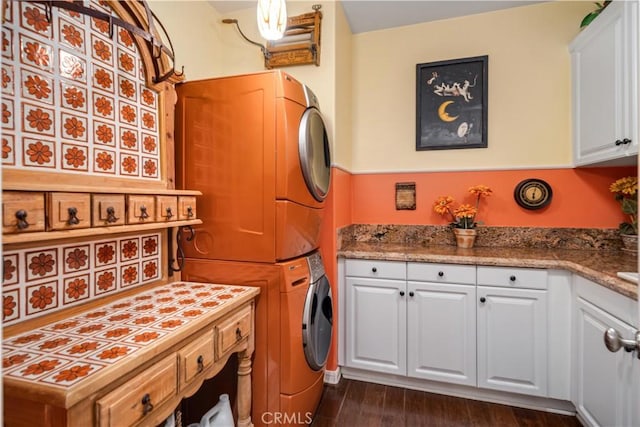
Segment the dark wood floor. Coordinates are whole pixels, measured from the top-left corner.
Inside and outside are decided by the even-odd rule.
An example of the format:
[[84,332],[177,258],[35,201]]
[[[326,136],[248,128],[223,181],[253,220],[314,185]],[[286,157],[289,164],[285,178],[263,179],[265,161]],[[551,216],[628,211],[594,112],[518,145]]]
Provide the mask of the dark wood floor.
[[567,416],[500,405],[381,385],[344,379],[337,385],[325,385],[323,395],[312,426],[319,427],[329,426],[346,427],[404,426],[408,427],[463,426],[530,426],[577,427],[582,426],[575,417]]

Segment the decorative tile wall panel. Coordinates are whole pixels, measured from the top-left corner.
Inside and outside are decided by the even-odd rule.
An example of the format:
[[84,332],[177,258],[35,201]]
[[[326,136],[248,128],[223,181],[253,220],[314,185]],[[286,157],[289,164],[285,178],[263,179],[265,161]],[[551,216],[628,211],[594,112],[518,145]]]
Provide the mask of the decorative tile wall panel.
[[6,250],[3,254],[3,324],[9,325],[85,302],[91,299],[155,281],[161,278],[161,263],[162,257],[159,233],[153,233],[79,243],[68,242],[64,244],[17,250]]
[[[110,23],[53,7],[49,19],[43,5],[24,1],[7,1],[2,30],[2,165],[9,169],[14,168],[94,175],[108,174],[113,176],[157,181],[160,158],[158,147],[159,135],[158,94],[145,86],[141,60],[131,33],[116,26],[110,39]],[[110,12],[106,6],[95,0],[84,0],[85,6]]]

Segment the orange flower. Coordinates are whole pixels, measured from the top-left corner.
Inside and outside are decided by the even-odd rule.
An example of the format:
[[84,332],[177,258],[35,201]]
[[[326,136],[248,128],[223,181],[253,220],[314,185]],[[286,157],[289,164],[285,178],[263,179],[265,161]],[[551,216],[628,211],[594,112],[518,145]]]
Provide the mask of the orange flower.
[[142,120],[143,120],[143,122],[144,126],[149,129],[153,129],[155,126],[155,117],[153,114],[144,112]]
[[25,375],[38,375],[48,371],[52,370],[61,363],[57,360],[43,360],[35,364],[30,365],[24,370],[21,372]]
[[122,80],[120,83],[120,88],[121,92],[125,97],[132,98],[135,94],[135,90],[134,86],[131,81],[127,80]]
[[448,196],[440,196],[434,203],[434,204],[433,208],[435,212],[441,215],[444,215],[450,212],[450,207],[453,202],[454,204],[454,200],[452,197]]
[[4,68],[1,70],[2,74],[2,87],[6,89],[11,81],[11,78],[5,69]]
[[164,307],[157,310],[162,314],[166,314],[174,312],[178,310],[178,308],[176,307]]
[[144,171],[146,175],[151,176],[155,175],[157,168],[156,163],[152,160],[146,160],[144,164]]
[[124,170],[128,173],[134,173],[137,168],[137,162],[136,162],[135,158],[128,156],[126,157],[125,157],[122,163],[122,166]]
[[109,313],[106,312],[108,311],[101,310],[103,311],[98,311],[90,313],[85,315],[86,317],[87,318],[92,319],[102,317]]
[[39,347],[40,350],[48,349],[52,349],[65,345],[70,342],[71,338],[57,338],[55,339],[43,342]]
[[73,346],[69,351],[70,354],[79,354],[84,353],[95,350],[98,346],[98,342],[83,342],[85,343],[78,344]]
[[66,261],[67,264],[70,269],[78,269],[86,265],[88,257],[85,250],[79,249],[80,248],[76,248],[68,254]]
[[7,105],[3,103],[2,106],[2,123],[7,124],[9,123],[9,120],[12,114],[8,109]]
[[129,267],[124,270],[123,275],[123,282],[126,284],[130,284],[134,282],[137,278],[137,268],[133,267]]
[[113,259],[115,254],[113,247],[114,246],[108,245],[104,245],[97,249],[99,250],[98,251],[97,256],[100,263],[105,264],[103,263],[107,263]]
[[135,298],[136,301],[142,301],[149,300],[153,298],[151,295],[142,295]]
[[113,160],[111,155],[106,152],[100,152],[102,153],[98,153],[98,155],[96,159],[97,166],[101,169],[106,171],[107,170],[111,169],[113,166]]
[[115,315],[108,318],[107,320],[112,321],[119,321],[126,320],[132,317],[132,316],[133,315],[127,313],[116,315]]
[[184,305],[188,305],[193,304],[197,301],[194,299],[188,298],[179,301],[179,304]]
[[77,326],[79,322],[77,321],[67,321],[69,322],[65,322],[57,324],[52,328],[55,330],[62,330],[71,328]]
[[75,117],[72,117],[65,120],[64,129],[65,127],[65,133],[70,136],[74,138],[82,137],[86,129],[85,128],[82,122]]
[[492,195],[492,190],[488,186],[482,185],[477,185],[469,188],[468,192],[477,196],[483,196],[487,197]]
[[53,266],[55,265],[55,261],[52,255],[43,253],[40,254],[31,258],[31,262],[29,265],[33,275],[43,276],[53,271]]
[[461,205],[453,211],[454,216],[457,218],[473,218],[477,213],[477,209],[474,207],[468,204],[465,204]]
[[128,71],[133,71],[134,67],[134,65],[133,58],[129,55],[125,53],[122,53],[119,58],[120,66],[123,70]]
[[48,66],[50,59],[47,49],[36,42],[26,42],[24,50],[26,55],[27,59],[32,62],[39,66]]
[[8,368],[12,366],[21,364],[22,363],[30,357],[28,354],[16,354],[18,355],[13,355],[6,358],[3,358],[3,368]]
[[82,150],[81,150],[76,147],[71,147],[73,148],[68,149],[64,157],[66,160],[68,165],[75,167],[73,168],[78,168],[84,165],[86,158]]
[[113,285],[115,278],[112,272],[106,272],[104,273],[99,275],[97,279],[98,285],[98,289],[103,290],[107,290]]
[[153,152],[155,150],[156,146],[155,138],[154,138],[150,136],[145,136],[143,143],[145,151],[149,152]]
[[107,98],[103,97],[98,97],[100,98],[97,98],[94,105],[97,112],[104,116],[110,116],[113,110],[112,104]]
[[[13,274],[16,270],[16,268],[13,264],[13,261],[10,259],[5,259],[3,263],[3,272],[4,280],[7,281],[12,279],[13,278]],[[146,250],[146,244],[145,246],[145,252]]]
[[153,308],[155,307],[151,304],[144,304],[146,305],[141,305],[137,307],[135,307],[134,311],[141,311],[148,310]]
[[133,40],[131,35],[128,31],[124,29],[120,29],[119,34],[121,40],[123,44],[129,47],[133,47]]
[[105,359],[112,359],[117,358],[123,356],[127,354],[129,350],[127,347],[121,347],[118,346],[111,348],[104,351],[98,355],[99,358],[104,360]]
[[51,92],[48,82],[36,75],[29,75],[25,84],[27,88],[29,93],[39,99],[47,98]]
[[183,311],[183,316],[188,317],[196,317],[202,314],[203,313],[202,310],[188,310],[184,312]]
[[152,106],[154,103],[155,98],[153,92],[147,89],[144,89],[142,93],[142,99],[144,103],[150,106]]
[[35,333],[37,334],[32,334],[20,337],[19,337],[11,343],[14,344],[25,344],[37,341],[41,339],[44,335],[45,334],[39,333]]
[[146,264],[144,268],[144,273],[145,277],[150,278],[155,276],[156,275],[157,267],[155,262],[151,262],[147,264]]
[[171,301],[175,298],[171,297],[162,297],[164,298],[159,298],[156,300],[158,303],[162,303]]
[[41,132],[45,130],[49,130],[51,128],[52,122],[50,114],[46,112],[39,108],[30,111],[26,118],[29,123],[29,126],[36,129]]
[[136,134],[133,132],[129,131],[125,131],[122,135],[122,142],[126,147],[131,148],[135,147],[137,141]]
[[208,301],[203,303],[200,305],[207,308],[218,306],[220,304],[216,301]]
[[128,334],[132,331],[131,330],[130,328],[119,328],[111,330],[110,330],[106,332],[106,337],[110,338],[115,337],[120,337]]
[[109,34],[109,23],[106,21],[96,18],[92,18],[94,25],[96,29],[104,34]]
[[121,110],[121,115],[122,119],[130,123],[134,122],[136,117],[136,113],[135,110],[131,106],[125,105]]
[[66,88],[64,95],[66,102],[74,108],[82,107],[84,105],[85,101],[83,93],[79,90],[75,88]]
[[146,332],[135,336],[134,339],[135,342],[144,342],[151,341],[159,337],[159,334],[156,332]]
[[83,334],[91,333],[97,331],[104,329],[104,325],[99,324],[97,325],[89,325],[81,328],[77,330],[78,333]]
[[87,285],[84,279],[75,279],[69,283],[65,291],[70,299],[77,299],[81,297],[85,292],[87,288]]
[[139,318],[134,321],[135,324],[146,324],[154,322],[156,319],[156,317],[152,316],[144,316]]
[[170,320],[164,321],[161,323],[161,327],[164,328],[174,328],[181,325],[183,322],[182,320],[174,319]]
[[112,131],[110,127],[106,125],[99,125],[97,128],[96,133],[97,139],[101,142],[107,144],[113,141],[113,135]]
[[92,368],[88,365],[77,365],[79,366],[74,366],[69,369],[65,369],[61,371],[53,377],[56,382],[69,381],[73,381],[80,377],[87,376],[89,372]]
[[40,165],[50,162],[52,154],[49,147],[41,142],[40,140],[35,143],[30,143],[26,152],[29,156],[29,160]]
[[154,238],[150,238],[146,240],[145,240],[143,244],[143,247],[145,254],[153,254],[156,250],[157,246],[157,242]]

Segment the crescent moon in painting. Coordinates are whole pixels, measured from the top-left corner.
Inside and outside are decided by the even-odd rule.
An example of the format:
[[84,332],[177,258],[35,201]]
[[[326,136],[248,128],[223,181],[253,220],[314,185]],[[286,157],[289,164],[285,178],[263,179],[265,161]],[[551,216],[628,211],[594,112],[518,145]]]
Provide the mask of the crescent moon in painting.
[[445,122],[451,122],[457,119],[460,116],[450,116],[446,111],[446,109],[449,104],[453,104],[453,101],[446,101],[442,103],[438,109],[438,115],[441,120]]

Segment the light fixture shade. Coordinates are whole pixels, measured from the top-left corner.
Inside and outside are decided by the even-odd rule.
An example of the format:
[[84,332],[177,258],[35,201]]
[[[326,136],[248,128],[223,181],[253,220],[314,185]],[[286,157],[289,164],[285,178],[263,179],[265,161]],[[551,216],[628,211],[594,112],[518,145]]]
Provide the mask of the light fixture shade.
[[268,40],[277,40],[282,38],[287,24],[287,13],[285,0],[258,0],[257,13],[257,18],[258,28],[262,37]]

